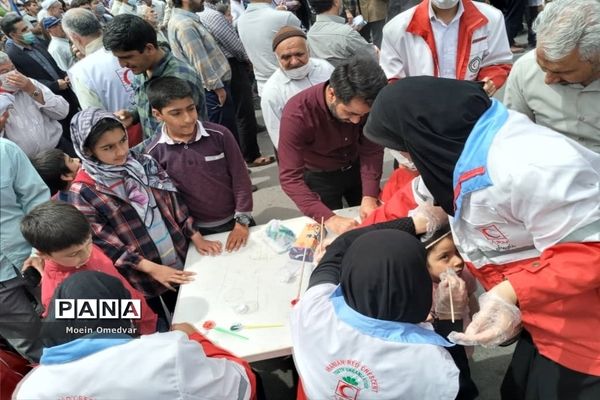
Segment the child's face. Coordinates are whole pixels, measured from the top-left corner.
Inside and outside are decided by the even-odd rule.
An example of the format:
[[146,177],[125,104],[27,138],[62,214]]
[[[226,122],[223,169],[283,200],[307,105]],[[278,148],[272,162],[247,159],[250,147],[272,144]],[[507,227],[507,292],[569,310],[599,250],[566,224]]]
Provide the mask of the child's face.
[[453,269],[459,277],[464,267],[464,262],[453,242],[452,236],[448,235],[442,239],[431,248],[429,250],[427,256],[427,267],[431,277],[434,282],[439,282],[441,273],[446,271],[449,268]]
[[69,171],[69,173],[67,174],[63,174],[62,179],[66,181],[70,181],[74,179],[78,172],[81,166],[80,159],[78,158],[73,158],[68,155],[69,154],[64,154],[64,160],[65,164]]
[[128,138],[126,132],[121,128],[114,128],[116,129],[109,130],[102,134],[100,138],[91,150],[92,154],[102,163],[110,165],[124,165],[127,161],[129,153]]
[[52,260],[61,266],[77,268],[82,266],[89,260],[92,249],[92,237],[90,236],[84,243],[71,246],[65,249],[47,254],[41,254],[41,257]]
[[187,138],[195,135],[198,117],[194,100],[188,97],[189,98],[177,99],[172,101],[166,106],[160,110],[153,109],[153,113],[155,117],[166,125],[167,131],[170,135]]

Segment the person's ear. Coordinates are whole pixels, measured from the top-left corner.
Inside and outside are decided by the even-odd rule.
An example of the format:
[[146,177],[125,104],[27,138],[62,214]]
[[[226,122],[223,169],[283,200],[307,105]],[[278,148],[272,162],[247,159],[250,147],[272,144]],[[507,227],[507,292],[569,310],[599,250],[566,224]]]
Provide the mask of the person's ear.
[[75,174],[70,172],[70,173],[65,174],[61,174],[60,179],[63,181],[70,182],[74,180],[75,176]]
[[163,122],[165,121],[162,119],[162,115],[160,111],[158,109],[152,108],[152,114],[158,121]]
[[36,255],[41,258],[45,260],[51,260],[52,258],[50,254],[42,252],[43,251],[36,250]]
[[157,50],[157,49],[153,44],[149,43],[147,43],[144,48],[144,52],[146,52],[150,55],[153,55]]
[[330,86],[328,86],[326,90],[326,99],[328,103],[332,103],[336,101],[336,98],[334,89]]

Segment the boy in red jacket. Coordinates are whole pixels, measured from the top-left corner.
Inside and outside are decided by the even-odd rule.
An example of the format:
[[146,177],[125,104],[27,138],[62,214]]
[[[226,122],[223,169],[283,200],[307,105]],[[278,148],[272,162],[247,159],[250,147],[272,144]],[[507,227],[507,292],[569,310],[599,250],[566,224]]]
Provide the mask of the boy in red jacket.
[[92,243],[92,235],[91,228],[85,216],[72,205],[60,202],[50,201],[39,205],[23,218],[21,225],[21,231],[24,237],[45,261],[41,283],[42,303],[47,311],[50,301],[56,288],[69,276],[83,270],[99,271],[118,278],[131,294],[133,299],[141,300],[142,309],[138,327],[140,334],[148,334],[156,331],[157,316],[147,304],[143,295],[133,288],[125,278],[119,273],[110,259],[103,253],[101,249]]

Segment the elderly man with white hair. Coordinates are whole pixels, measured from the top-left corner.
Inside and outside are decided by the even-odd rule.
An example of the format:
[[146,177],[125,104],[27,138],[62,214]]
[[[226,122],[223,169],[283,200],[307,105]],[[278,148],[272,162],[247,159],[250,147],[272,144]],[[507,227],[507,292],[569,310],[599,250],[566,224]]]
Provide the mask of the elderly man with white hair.
[[556,130],[594,151],[600,154],[600,0],[557,0],[548,4],[536,20],[534,27],[537,33],[537,48],[526,54],[515,63],[507,82],[504,100],[507,107],[525,114],[536,123]]
[[71,67],[68,72],[72,87],[83,109],[91,107],[99,107],[112,112],[133,107],[133,90],[130,86],[134,76],[129,69],[121,67],[117,59],[111,52],[104,49],[102,42],[102,28],[100,23],[93,12],[82,8],[68,10],[62,21],[63,29],[76,48],[83,54],[84,58]]
[[261,100],[261,107],[266,127],[270,138],[275,148],[278,146],[280,122],[284,106],[290,98],[305,89],[328,80],[334,68],[328,61],[310,57],[306,34],[299,28],[292,26],[284,26],[278,31],[273,40],[272,47],[279,63],[279,67],[266,82],[263,89]]

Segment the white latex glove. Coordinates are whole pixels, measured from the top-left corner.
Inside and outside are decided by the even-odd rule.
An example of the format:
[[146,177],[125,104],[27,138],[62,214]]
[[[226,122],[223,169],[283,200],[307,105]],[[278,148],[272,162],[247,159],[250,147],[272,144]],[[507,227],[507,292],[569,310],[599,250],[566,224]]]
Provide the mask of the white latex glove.
[[476,345],[480,345],[486,347],[493,347],[503,343],[516,336],[521,331],[521,315],[520,311],[517,307],[501,297],[493,291],[482,294],[479,298],[480,311],[473,316],[473,320],[464,333],[455,332],[451,332],[448,338],[451,342],[467,346]]
[[[444,225],[448,223],[448,216],[441,207],[437,207],[427,203],[423,203],[413,210],[409,211],[408,216],[413,218],[417,232],[417,234],[422,234],[421,239],[423,242],[427,240],[439,229]],[[424,229],[419,227],[423,224],[420,222],[424,222]]]
[[[443,320],[450,320],[454,315],[454,320],[458,320],[462,319],[463,314],[468,304],[468,295],[465,281],[458,276],[453,269],[449,268],[447,271],[440,274],[440,282],[435,292],[433,300],[434,312],[438,319]],[[450,302],[450,292],[452,296],[452,306]]]

